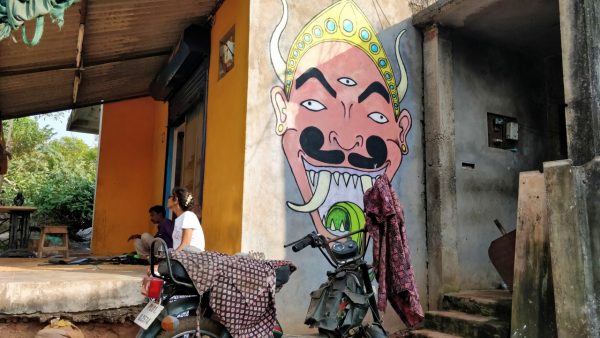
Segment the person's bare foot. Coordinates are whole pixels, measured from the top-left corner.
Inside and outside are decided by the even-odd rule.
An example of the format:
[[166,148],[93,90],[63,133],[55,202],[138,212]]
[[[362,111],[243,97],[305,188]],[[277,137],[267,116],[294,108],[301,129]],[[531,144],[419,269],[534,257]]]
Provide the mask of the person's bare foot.
[[[160,273],[158,271],[158,265],[155,265],[154,268],[154,274],[156,275],[160,275]],[[148,266],[146,270],[147,277],[148,276],[152,276],[150,268],[150,266]]]

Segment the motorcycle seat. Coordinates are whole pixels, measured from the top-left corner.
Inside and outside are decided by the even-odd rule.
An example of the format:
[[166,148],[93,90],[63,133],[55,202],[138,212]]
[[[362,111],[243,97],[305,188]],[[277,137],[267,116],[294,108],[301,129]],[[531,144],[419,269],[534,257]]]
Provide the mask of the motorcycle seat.
[[[193,283],[182,264],[179,261],[171,259],[171,265],[173,276],[177,281],[189,283]],[[276,287],[280,287],[287,283],[289,279],[291,272],[290,267],[286,265],[279,267],[275,270],[276,277]],[[158,273],[162,275],[169,275],[168,267],[166,261],[161,261],[158,265]]]
[[279,267],[276,270],[276,287],[278,288],[282,286],[288,282],[291,273],[290,266],[286,265]]
[[[192,280],[191,280],[182,264],[179,261],[171,259],[171,266],[173,274],[172,277],[178,281],[188,283],[192,283]],[[169,272],[168,267],[166,261],[162,260],[164,261],[159,262],[158,267],[158,274],[169,276]]]

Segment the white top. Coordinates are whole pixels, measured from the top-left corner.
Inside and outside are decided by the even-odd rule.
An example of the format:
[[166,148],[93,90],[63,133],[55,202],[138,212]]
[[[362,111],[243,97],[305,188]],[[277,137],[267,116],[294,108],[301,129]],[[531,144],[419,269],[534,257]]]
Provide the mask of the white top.
[[193,229],[191,241],[189,245],[197,248],[203,251],[205,250],[205,240],[202,228],[200,223],[197,217],[193,212],[189,211],[185,211],[179,216],[175,220],[174,225],[174,229],[172,234],[173,242],[173,248],[176,249],[179,247],[182,241],[183,229]]

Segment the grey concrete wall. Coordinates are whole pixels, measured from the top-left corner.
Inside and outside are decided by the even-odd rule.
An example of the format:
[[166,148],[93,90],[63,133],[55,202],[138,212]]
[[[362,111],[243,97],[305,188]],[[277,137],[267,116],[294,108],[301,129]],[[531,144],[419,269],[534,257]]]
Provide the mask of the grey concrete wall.
[[[244,185],[242,251],[260,251],[270,258],[290,259],[298,266],[298,270],[276,298],[278,315],[287,333],[315,332],[303,324],[309,302],[309,293],[326,280],[325,272],[331,269],[318,251],[308,248],[298,253],[283,248],[283,244],[297,239],[316,229],[315,220],[310,214],[293,211],[286,202],[299,203],[304,199],[299,187],[299,181],[305,180],[306,175],[296,175],[291,166],[293,159],[283,148],[289,137],[288,131],[278,130],[279,123],[290,130],[290,125],[299,121],[290,110],[300,108],[278,94],[282,83],[276,75],[270,53],[270,39],[283,13],[281,0],[251,0],[249,69],[248,102],[246,126],[246,147]],[[408,111],[412,119],[412,125],[405,141],[408,145],[408,154],[402,156],[402,162],[392,181],[404,207],[408,237],[417,282],[424,308],[427,300],[425,220],[422,132],[422,62],[420,33],[411,26],[409,20],[410,12],[406,2],[379,2],[381,7],[375,7],[371,0],[357,0],[356,4],[366,16],[382,43],[397,79],[399,70],[394,51],[394,41],[401,30],[407,30],[401,41],[401,52],[407,69],[408,91],[400,107]],[[309,21],[330,4],[289,0],[288,5],[288,20],[282,33],[278,48],[280,54],[286,59],[295,37]],[[385,317],[387,329],[396,330],[402,326],[400,319],[389,306]],[[362,124],[347,126],[339,123],[338,133],[359,132],[363,129]],[[364,75],[362,67],[346,69],[349,78],[358,78]],[[325,74],[326,79],[336,88],[340,88],[337,79]],[[285,110],[278,110],[277,104],[286,101]],[[329,120],[324,117],[315,121],[318,125]],[[343,191],[338,191],[338,198],[345,198]],[[327,139],[328,149],[336,149]],[[332,69],[344,69],[343,63]],[[314,114],[325,114],[326,110]],[[325,96],[318,96],[320,101]]]
[[587,162],[600,153],[600,47],[600,5],[598,1],[592,0],[573,1],[569,0],[559,0],[562,54],[564,74],[565,111],[567,127],[569,158],[573,159],[575,165],[580,165]]
[[426,168],[427,216],[428,276],[429,298],[430,309],[438,309],[444,292],[459,291],[460,277],[457,244],[457,214],[455,152],[455,120],[453,95],[453,64],[452,43],[450,33],[437,26],[433,26],[425,30],[423,48],[425,75],[424,82],[425,98],[425,128]]
[[520,173],[517,224],[517,233],[515,246],[514,277],[512,297],[511,336],[515,338],[548,338],[557,337],[556,326],[553,283],[551,269],[549,230],[547,218],[547,201],[544,174],[538,171]]
[[544,163],[545,186],[548,199],[547,204],[554,293],[556,308],[556,323],[559,337],[598,337],[600,333],[600,293],[599,289],[600,233],[598,229],[600,225],[600,197],[598,192],[600,187],[600,155],[583,166],[573,166],[573,160],[566,160]]
[[[501,280],[486,254],[490,243],[501,235],[492,222],[497,218],[509,232],[515,228],[517,204],[519,172],[539,169],[546,155],[545,116],[544,78],[539,60],[531,60],[526,56],[488,45],[484,42],[470,40],[455,36],[453,43],[454,68],[453,73],[455,128],[456,187],[458,216],[457,237],[458,256],[462,278],[461,288],[465,289],[497,287]],[[487,112],[517,118],[519,125],[518,151],[514,152],[488,147]],[[462,162],[474,164],[474,169],[463,167]]]
[[546,153],[543,161],[553,161],[568,158],[567,141],[565,122],[565,110],[564,106],[565,102],[564,91],[562,65],[562,59],[558,56],[552,56],[544,59],[542,64],[544,68],[543,73],[544,77],[545,97],[545,114],[541,120],[543,126],[545,126],[544,134],[546,135]]

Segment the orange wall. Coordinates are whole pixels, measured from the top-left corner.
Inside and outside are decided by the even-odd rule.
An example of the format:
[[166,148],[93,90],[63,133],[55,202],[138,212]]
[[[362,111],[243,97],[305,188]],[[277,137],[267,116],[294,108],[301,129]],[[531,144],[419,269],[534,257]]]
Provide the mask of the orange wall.
[[93,254],[98,255],[116,254],[133,251],[133,244],[126,239],[132,234],[146,232],[155,233],[155,226],[150,223],[147,211],[151,205],[162,204],[162,199],[166,145],[166,131],[168,111],[167,105],[148,98],[141,98],[104,105],[101,124],[98,171],[94,216],[92,247]]
[[[211,50],[209,76],[206,149],[204,188],[203,192],[202,225],[205,233],[207,250],[234,253],[241,249],[241,233],[245,138],[246,101],[248,71],[249,0],[226,0],[217,12],[211,35]],[[218,79],[219,53],[219,43],[235,24],[235,33],[234,67],[222,78]]]

